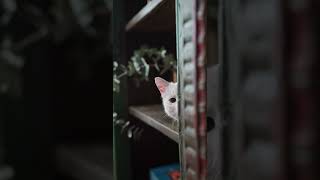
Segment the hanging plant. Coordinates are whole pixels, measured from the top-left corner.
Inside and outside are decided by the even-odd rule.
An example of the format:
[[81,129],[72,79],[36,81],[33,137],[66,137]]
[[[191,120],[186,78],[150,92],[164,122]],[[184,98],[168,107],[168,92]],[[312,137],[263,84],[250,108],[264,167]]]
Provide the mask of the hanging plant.
[[172,54],[168,54],[166,49],[162,48],[148,48],[147,46],[143,46],[139,49],[134,51],[133,55],[129,61],[127,66],[121,65],[114,61],[113,66],[113,92],[119,92],[120,81],[120,77],[127,76],[134,79],[139,87],[139,82],[144,81],[149,81],[149,77],[151,69],[157,71],[161,75],[169,71],[176,72],[176,60]]

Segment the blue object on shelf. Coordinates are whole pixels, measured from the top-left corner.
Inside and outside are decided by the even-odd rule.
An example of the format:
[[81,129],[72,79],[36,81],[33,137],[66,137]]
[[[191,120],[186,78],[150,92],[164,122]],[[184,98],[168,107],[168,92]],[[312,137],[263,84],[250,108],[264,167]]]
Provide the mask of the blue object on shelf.
[[173,163],[175,164],[171,164],[158,167],[152,168],[150,171],[150,180],[178,180],[180,176],[180,167],[179,163]]

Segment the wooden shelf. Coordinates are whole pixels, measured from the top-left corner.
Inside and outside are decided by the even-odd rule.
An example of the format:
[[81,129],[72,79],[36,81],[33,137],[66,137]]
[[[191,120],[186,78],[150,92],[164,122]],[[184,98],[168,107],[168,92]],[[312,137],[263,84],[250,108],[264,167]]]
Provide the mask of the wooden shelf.
[[112,164],[113,158],[112,151],[112,147],[108,145],[100,144],[85,144],[81,145],[59,145],[56,149],[57,164],[59,172],[60,172],[73,178],[79,180],[90,180],[88,179],[100,180],[113,179]]
[[127,24],[126,27],[126,31],[155,32],[175,32],[175,0],[152,0],[145,5]]
[[165,114],[161,105],[149,105],[147,106],[133,106],[129,108],[129,111],[131,115],[139,119],[157,130],[165,135],[178,143],[179,141],[178,124],[173,119],[169,117]]

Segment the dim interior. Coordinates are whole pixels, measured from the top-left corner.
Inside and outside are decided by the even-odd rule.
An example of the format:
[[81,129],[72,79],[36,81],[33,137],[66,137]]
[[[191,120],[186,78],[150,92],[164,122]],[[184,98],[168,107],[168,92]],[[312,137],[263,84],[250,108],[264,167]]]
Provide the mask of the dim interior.
[[[149,179],[152,173],[153,169],[168,165],[179,164],[179,149],[177,127],[172,121],[164,112],[161,102],[161,96],[154,81],[155,76],[159,76],[168,81],[174,81],[173,71],[168,71],[163,74],[161,74],[151,67],[149,72],[148,81],[141,81],[138,86],[132,78],[128,78],[127,84],[128,110],[130,125],[133,129],[141,129],[141,134],[132,134],[137,137],[130,138],[128,145],[130,149],[129,152],[130,156],[131,178],[139,180],[145,179]],[[127,1],[125,8],[125,16],[126,18],[124,51],[126,64],[130,61],[135,51],[145,46],[158,49],[163,48],[175,58],[176,56],[176,38],[175,15],[175,1],[164,1],[158,4],[155,9],[150,8],[153,3],[157,3],[158,1],[148,2],[140,0],[141,1]],[[139,19],[140,14],[144,18]],[[129,136],[125,132],[123,136]]]

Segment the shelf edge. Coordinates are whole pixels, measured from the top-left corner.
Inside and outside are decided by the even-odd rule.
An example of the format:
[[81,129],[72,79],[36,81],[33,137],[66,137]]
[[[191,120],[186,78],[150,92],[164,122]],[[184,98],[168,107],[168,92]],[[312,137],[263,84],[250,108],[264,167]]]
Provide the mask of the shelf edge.
[[132,29],[138,24],[140,23],[146,18],[153,12],[158,8],[161,7],[159,6],[165,2],[165,0],[153,0],[149,2],[132,18],[130,20],[126,25],[125,29],[126,31],[130,31]]
[[150,120],[150,117],[139,111],[134,108],[136,107],[129,107],[129,113],[135,117],[146,123],[148,125],[152,127],[168,137],[178,143],[179,141],[179,133],[159,122],[154,120]]

